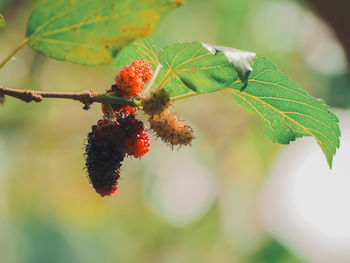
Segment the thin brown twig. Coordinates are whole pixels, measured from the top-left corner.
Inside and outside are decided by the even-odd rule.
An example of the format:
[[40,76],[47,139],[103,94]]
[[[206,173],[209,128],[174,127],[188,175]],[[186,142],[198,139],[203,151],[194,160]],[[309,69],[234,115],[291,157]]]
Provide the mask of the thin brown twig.
[[79,92],[63,92],[45,91],[23,90],[13,89],[2,86],[0,86],[0,96],[10,96],[19,99],[28,103],[33,101],[37,102],[41,102],[45,98],[56,98],[71,99],[79,101],[84,104],[84,109],[89,109],[90,105],[94,102],[100,101],[101,100],[96,91],[90,90],[86,90]]

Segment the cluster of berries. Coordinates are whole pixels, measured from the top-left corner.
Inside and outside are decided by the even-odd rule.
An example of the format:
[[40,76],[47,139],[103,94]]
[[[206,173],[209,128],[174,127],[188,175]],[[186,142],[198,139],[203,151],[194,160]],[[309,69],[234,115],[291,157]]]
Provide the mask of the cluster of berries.
[[[110,195],[116,191],[122,163],[126,155],[137,158],[146,154],[149,150],[149,138],[142,121],[136,119],[135,114],[137,108],[125,105],[114,103],[107,105],[102,104],[102,111],[104,114],[104,119],[99,120],[96,125],[92,125],[92,130],[88,135],[85,158],[90,181],[97,193],[103,196]],[[163,89],[158,90],[142,99],[141,104],[142,110],[148,117],[150,127],[155,133],[159,137],[165,142],[173,147],[175,145],[190,145],[194,137],[191,127],[181,120],[174,114],[169,111],[170,100],[170,96],[169,92]],[[115,79],[115,83],[106,93],[111,93],[115,96],[123,98],[133,99],[142,92],[145,83],[149,81],[152,77],[152,67],[143,60],[139,60],[123,68],[118,74]]]
[[[133,156],[137,158],[146,154],[149,150],[150,143],[143,122],[135,118],[136,108],[126,105],[111,103],[109,106],[113,109],[113,116],[110,115],[105,105],[102,104],[102,108],[105,118],[98,121],[97,124],[92,126],[92,130],[88,135],[85,158],[90,181],[97,193],[103,196],[110,195],[116,191],[117,187],[117,182],[120,176],[120,168],[126,155]],[[115,83],[106,93],[114,92],[117,97],[132,98],[140,93],[143,89],[145,83],[151,79],[152,75],[152,67],[141,59],[140,61],[134,61],[132,64],[125,67],[119,72],[115,79]]]
[[123,161],[126,155],[137,157],[140,157],[149,151],[149,139],[142,121],[136,120],[134,114],[129,114],[122,110],[117,116],[115,120],[105,119],[99,120],[96,125],[92,125],[92,130],[88,135],[88,142],[86,146],[86,165],[91,183],[96,191],[98,193],[102,196],[110,195],[116,191],[117,187],[117,182],[120,176],[120,169]]

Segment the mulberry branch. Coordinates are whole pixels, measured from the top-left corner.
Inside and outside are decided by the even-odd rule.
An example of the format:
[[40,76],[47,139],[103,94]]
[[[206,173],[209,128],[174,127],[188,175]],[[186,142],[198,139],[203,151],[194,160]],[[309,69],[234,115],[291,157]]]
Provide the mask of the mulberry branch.
[[33,101],[37,102],[41,102],[45,98],[55,98],[70,99],[78,101],[84,104],[84,108],[85,110],[89,109],[91,104],[95,102],[106,103],[118,101],[118,103],[127,105],[134,104],[133,102],[125,98],[120,98],[102,93],[101,94],[93,90],[85,90],[78,92],[67,92],[45,91],[25,90],[13,89],[2,86],[0,86],[0,97],[8,96],[16,98],[28,103]]

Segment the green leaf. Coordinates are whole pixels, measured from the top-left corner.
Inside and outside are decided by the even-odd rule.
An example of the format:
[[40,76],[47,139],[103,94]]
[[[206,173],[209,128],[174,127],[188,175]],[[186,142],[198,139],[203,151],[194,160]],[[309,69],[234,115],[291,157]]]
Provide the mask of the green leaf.
[[0,16],[0,28],[5,26],[6,24],[6,22],[4,17],[1,13]]
[[238,73],[222,52],[220,52],[213,56],[201,42],[196,41],[191,43],[185,43],[175,44],[165,47],[159,54],[159,60],[163,67],[160,71],[156,82],[163,88],[169,91],[172,97],[186,94],[193,91],[197,93],[207,93],[216,91],[225,88],[231,83],[239,78]]
[[138,40],[134,42],[125,48],[119,53],[114,62],[114,66],[118,69],[119,69],[124,66],[131,64],[134,60],[144,60],[146,61],[152,66],[153,70],[156,68],[159,63],[158,56],[158,52],[152,40],[146,39],[148,40]]
[[252,112],[257,114],[262,120],[265,128],[265,132],[272,141],[283,144],[287,144],[297,138],[304,136],[313,136],[316,140],[326,156],[329,165],[331,168],[333,156],[339,146],[340,130],[338,124],[338,118],[331,112],[324,101],[315,99],[301,89],[284,74],[280,72],[275,65],[263,58],[257,58],[253,65],[253,71],[249,77],[247,89],[240,92],[241,82],[240,80],[235,81],[227,90],[232,92],[236,101]]
[[[252,66],[252,72],[248,71],[254,54],[243,51],[238,51],[241,64],[238,58],[235,63],[229,62],[227,52],[217,52],[218,47],[213,51],[210,46],[203,45],[199,42],[186,43],[170,45],[162,50],[157,60],[154,46],[148,47],[140,42],[126,50],[131,59],[130,61],[124,60],[126,65],[134,59],[145,59],[149,58],[153,61],[159,61],[163,66],[156,80],[158,88],[162,87],[169,91],[173,99],[178,99],[224,89],[231,92],[238,103],[259,116],[263,121],[265,132],[272,141],[284,144],[303,136],[313,136],[320,146],[325,154],[330,168],[332,164],[332,159],[339,145],[340,132],[337,117],[329,111],[329,107],[321,100],[315,99],[301,89],[284,74],[280,72],[275,65],[263,58],[257,58]],[[250,72],[246,88],[242,91],[242,82]],[[232,52],[236,50],[225,49]],[[243,72],[246,76],[239,75]]]
[[216,91],[225,88],[234,81],[240,78],[245,84],[252,69],[250,65],[255,57],[255,53],[235,49],[226,47],[212,46],[196,41],[189,43],[174,44],[166,47],[158,54],[157,50],[152,41],[148,40],[138,40],[124,49],[118,56],[114,64],[118,68],[130,64],[133,60],[140,59],[144,59],[152,64],[154,70],[159,62],[162,66],[156,81],[160,86],[169,91],[172,97],[183,95],[193,92],[200,93],[207,93]]
[[137,39],[146,37],[154,32],[158,26],[162,17],[182,3],[180,1],[172,0],[98,0],[51,0],[40,5],[33,11],[28,21],[26,36],[30,47],[44,55],[60,60],[66,60],[75,63],[87,65],[110,64],[112,60],[122,48]]

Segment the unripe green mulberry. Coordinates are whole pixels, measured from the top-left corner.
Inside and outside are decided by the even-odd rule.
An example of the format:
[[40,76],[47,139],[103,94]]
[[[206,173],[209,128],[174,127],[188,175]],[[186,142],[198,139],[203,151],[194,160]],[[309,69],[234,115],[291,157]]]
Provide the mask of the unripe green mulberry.
[[150,95],[143,100],[141,105],[142,105],[144,112],[149,115],[156,115],[160,114],[169,107],[170,103],[170,95],[166,90],[162,89],[157,92]]
[[169,110],[165,110],[165,111],[158,115],[149,115],[150,126],[163,141],[173,146],[176,145],[189,145],[195,137],[191,127],[183,121],[178,119],[176,115],[171,113]]

